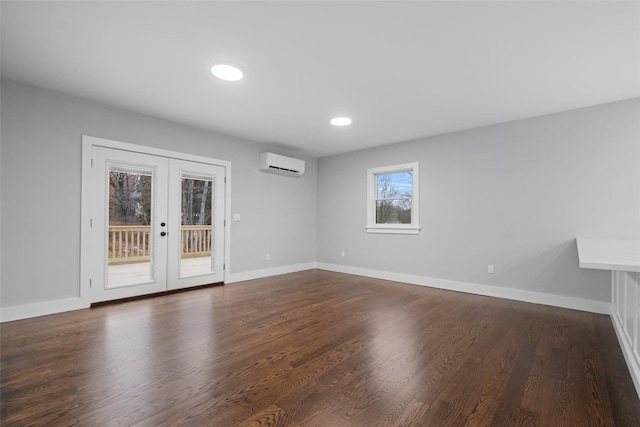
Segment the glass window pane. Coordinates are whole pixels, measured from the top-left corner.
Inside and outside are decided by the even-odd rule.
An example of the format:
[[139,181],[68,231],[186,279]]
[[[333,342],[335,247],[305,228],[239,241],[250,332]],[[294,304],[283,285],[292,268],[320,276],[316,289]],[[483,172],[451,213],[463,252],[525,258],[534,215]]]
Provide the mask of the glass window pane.
[[211,245],[212,241],[212,220],[213,180],[209,177],[194,177],[183,173],[182,178],[182,207],[180,270],[180,278],[191,277],[213,273],[213,253]]
[[393,199],[389,200],[376,200],[376,224],[411,224],[411,211],[412,203],[411,199]]
[[390,198],[412,197],[413,191],[413,171],[401,171],[399,172],[380,174],[376,175],[376,182],[377,188],[376,199]]
[[153,177],[149,171],[126,170],[118,166],[112,166],[109,170],[108,214],[109,220],[108,233],[107,288],[139,284],[152,281],[151,253],[152,249],[151,234],[151,219],[152,193]]

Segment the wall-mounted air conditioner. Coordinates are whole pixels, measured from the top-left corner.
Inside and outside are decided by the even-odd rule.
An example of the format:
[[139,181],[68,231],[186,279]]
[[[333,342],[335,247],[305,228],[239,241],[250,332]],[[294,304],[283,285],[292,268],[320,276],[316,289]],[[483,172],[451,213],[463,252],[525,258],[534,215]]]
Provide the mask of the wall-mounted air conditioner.
[[305,169],[305,161],[267,152],[260,154],[260,168],[262,171],[279,174],[293,176],[303,176]]

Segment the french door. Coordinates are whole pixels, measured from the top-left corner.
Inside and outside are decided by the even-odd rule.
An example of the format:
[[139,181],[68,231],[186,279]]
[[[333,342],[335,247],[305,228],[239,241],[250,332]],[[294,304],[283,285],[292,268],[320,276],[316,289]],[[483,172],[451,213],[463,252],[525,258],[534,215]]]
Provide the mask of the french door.
[[91,174],[92,200],[91,205],[91,302],[98,302],[224,281],[224,239],[225,167],[209,164],[98,146],[93,146]]

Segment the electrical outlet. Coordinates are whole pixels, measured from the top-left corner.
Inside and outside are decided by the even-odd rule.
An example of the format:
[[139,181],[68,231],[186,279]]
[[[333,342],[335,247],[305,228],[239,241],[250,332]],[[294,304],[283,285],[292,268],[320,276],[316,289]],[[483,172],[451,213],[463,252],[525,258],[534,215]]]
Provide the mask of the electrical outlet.
[[342,251],[341,253],[341,257],[343,257],[343,259],[346,255],[345,251]]
[[271,258],[270,253],[267,253],[265,258],[268,262]]
[[494,274],[494,265],[488,265],[488,269],[487,270],[488,274]]

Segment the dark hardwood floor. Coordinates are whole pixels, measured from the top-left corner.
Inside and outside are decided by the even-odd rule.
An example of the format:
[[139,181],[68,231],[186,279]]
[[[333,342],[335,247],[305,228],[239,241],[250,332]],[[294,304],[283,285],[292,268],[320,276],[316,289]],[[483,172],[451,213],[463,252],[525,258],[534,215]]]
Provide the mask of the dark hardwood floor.
[[184,426],[531,426],[640,426],[640,404],[608,316],[465,294],[316,270],[239,283],[1,324],[1,414],[3,426],[112,426]]

